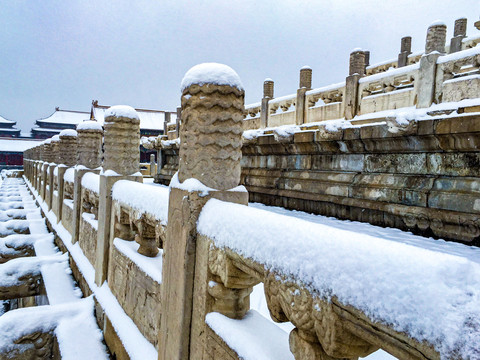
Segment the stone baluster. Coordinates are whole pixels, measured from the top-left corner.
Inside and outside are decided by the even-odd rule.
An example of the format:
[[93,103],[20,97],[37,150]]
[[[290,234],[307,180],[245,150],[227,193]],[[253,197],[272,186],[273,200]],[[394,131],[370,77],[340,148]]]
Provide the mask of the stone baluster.
[[58,192],[58,197],[56,206],[57,222],[60,222],[62,218],[63,207],[64,189],[64,182],[63,178],[68,167],[72,167],[76,165],[77,159],[77,132],[72,129],[67,129],[61,131],[59,135],[60,139],[59,146],[59,152],[61,155],[62,161],[60,165],[59,164],[57,170]]
[[368,73],[367,72],[367,68],[370,64],[370,51],[366,50],[365,52],[364,50],[365,58],[365,65],[364,74]]
[[268,116],[269,118],[268,105],[269,101],[274,98],[274,82],[272,79],[268,78],[264,80],[263,91],[263,97],[261,103],[260,124],[260,128],[264,128],[268,127]]
[[74,130],[64,130],[59,133],[60,140],[59,147],[59,151],[62,157],[62,163],[68,167],[75,166],[77,161],[77,132]]
[[81,122],[77,126],[77,164],[74,175],[74,189],[73,191],[74,205],[72,229],[73,229],[72,240],[73,244],[79,240],[79,230],[82,210],[81,205],[82,201],[81,196],[81,181],[86,172],[90,172],[99,173],[102,162],[103,127],[96,121],[89,120]]
[[307,91],[311,89],[312,83],[312,69],[308,66],[301,67],[300,74],[299,89],[297,89],[297,93],[295,110],[296,114],[296,124],[299,125],[303,124],[305,122],[306,108],[305,104],[306,100],[306,96],[305,95]]
[[49,190],[47,193],[47,201],[48,209],[51,210],[53,203],[54,179],[54,170],[57,165],[60,164],[59,145],[60,139],[59,135],[54,135],[51,139],[52,162],[50,164],[48,168],[48,184]]
[[463,40],[466,36],[467,22],[467,18],[461,18],[456,20],[455,19],[454,30],[454,35],[451,39],[449,53],[454,53],[462,50],[462,42]]
[[365,52],[360,49],[354,49],[350,55],[349,68],[349,75],[346,79],[345,94],[345,117],[348,121],[352,119],[357,115],[359,106],[358,101],[358,95],[359,79],[365,75]]
[[163,135],[167,135],[168,137],[168,124],[170,123],[171,119],[171,113],[169,112],[165,112],[164,123],[164,131]]
[[153,177],[154,177],[156,173],[156,169],[155,154],[150,154],[150,176]]
[[78,141],[77,148],[77,164],[85,167],[89,169],[96,169],[102,165],[102,151],[103,131],[102,127],[98,122],[89,120],[81,123],[77,126]]
[[426,108],[431,106],[435,96],[435,87],[436,65],[438,57],[445,54],[446,25],[440,22],[436,22],[429,27],[427,31],[425,50],[425,54],[420,59],[418,80],[417,97],[417,108]]
[[412,39],[410,36],[406,36],[401,39],[401,47],[400,52],[398,55],[398,62],[397,67],[399,68],[408,65],[408,56],[412,53],[411,50],[411,43]]
[[[248,192],[235,189],[240,181],[240,166],[242,139],[242,122],[244,115],[244,91],[238,75],[226,65],[214,64],[200,64],[189,70],[182,81],[182,123],[180,131],[180,160],[178,174],[172,180],[169,201],[169,221],[164,249],[164,258],[162,279],[161,328],[159,335],[159,359],[187,359],[191,353],[201,348],[206,336],[204,317],[212,300],[206,289],[209,279],[208,260],[209,243],[197,238],[196,224],[201,210],[205,203],[212,197],[222,200],[248,204]],[[182,188],[181,183],[193,178],[212,189],[206,192],[200,188]],[[227,289],[225,297],[235,297],[235,289]],[[196,314],[192,320],[192,311]]]
[[120,105],[111,107],[105,111],[104,134],[104,151],[103,172],[100,173],[97,244],[95,263],[95,282],[100,287],[107,278],[110,246],[110,231],[112,219],[111,215],[112,211],[112,188],[116,181],[123,179],[142,182],[142,177],[139,171],[140,147],[140,120],[138,114],[132,107]]
[[176,127],[176,134],[175,138],[179,138],[180,136],[180,129],[182,122],[182,107],[177,107]]

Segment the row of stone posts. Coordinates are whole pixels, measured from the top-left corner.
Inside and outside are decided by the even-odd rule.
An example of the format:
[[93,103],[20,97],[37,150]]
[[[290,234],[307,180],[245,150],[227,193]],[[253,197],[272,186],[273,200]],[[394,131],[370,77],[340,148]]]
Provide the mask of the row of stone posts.
[[[162,281],[161,324],[159,335],[159,359],[176,359],[201,358],[197,350],[205,344],[205,314],[215,309],[231,317],[243,316],[248,308],[249,301],[243,302],[252,289],[223,288],[209,296],[203,284],[207,284],[211,276],[208,265],[209,247],[207,241],[199,241],[196,226],[202,207],[212,198],[244,204],[248,204],[248,194],[244,188],[237,188],[240,182],[242,148],[242,123],[244,111],[244,92],[237,74],[225,65],[213,64],[201,64],[189,71],[206,76],[207,81],[202,81],[202,76],[195,77],[200,83],[187,83],[182,90],[182,118],[180,156],[178,184],[194,177],[210,189],[206,196],[204,188],[184,188],[173,184],[170,191],[168,217],[167,236],[164,246],[164,253]],[[98,235],[95,268],[97,285],[101,286],[106,279],[109,257],[112,200],[111,193],[113,184],[120,179],[142,181],[142,177],[137,173],[139,168],[139,117],[132,108],[119,106],[110,108],[105,114],[103,165],[101,161],[102,129],[96,122],[88,121],[80,124],[76,130],[63,133],[57,138],[45,141],[42,145],[25,152],[25,163],[26,175],[31,181],[38,177],[37,164],[41,164],[49,173],[50,168],[60,169],[75,166],[75,185],[74,196],[76,224],[74,228],[73,242],[78,241],[78,221],[80,214],[81,179],[85,172],[100,172]],[[306,75],[301,84],[309,86],[311,79],[306,68]],[[223,83],[220,74],[230,73],[229,83]],[[237,310],[240,299],[242,304],[241,316]],[[213,306],[220,301],[224,305],[218,309]],[[215,76],[215,71],[219,71],[219,81]],[[222,151],[218,152],[218,144],[222,144]],[[43,182],[49,176],[42,176]],[[218,299],[212,301],[211,295]]]
[[[428,107],[434,102],[436,59],[446,53],[445,47],[446,39],[446,25],[442,23],[435,23],[428,28],[425,45],[425,52],[420,61],[419,93],[417,107],[422,108]],[[345,105],[344,110],[345,119],[351,120],[358,114],[359,106],[359,96],[358,92],[359,80],[366,75],[366,70],[370,62],[370,52],[362,49],[355,49],[350,53],[349,74],[346,78],[345,92],[343,100]],[[300,83],[297,91],[295,117],[297,125],[305,124],[306,115],[306,92],[312,88],[312,69],[306,65],[300,71]],[[274,81],[269,78],[264,80],[263,89],[263,97],[261,101],[260,124],[261,129],[268,127],[268,119],[269,115],[268,106],[269,101],[274,99]],[[462,41],[466,36],[467,18],[460,18],[455,21],[454,30],[454,35],[451,40],[449,52],[453,53],[462,50]],[[408,36],[401,39],[400,51],[398,55],[397,68],[408,66],[408,58],[412,53],[411,48],[412,38]],[[480,30],[480,20],[477,26]]]

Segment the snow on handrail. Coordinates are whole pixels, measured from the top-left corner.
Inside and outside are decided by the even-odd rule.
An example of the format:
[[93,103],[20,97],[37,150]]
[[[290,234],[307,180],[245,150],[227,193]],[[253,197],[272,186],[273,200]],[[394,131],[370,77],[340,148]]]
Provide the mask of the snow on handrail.
[[[462,255],[460,251],[438,251],[437,247],[428,248],[421,239],[418,244],[398,242],[382,237],[332,227],[245,206],[211,199],[203,209],[198,220],[198,233],[211,239],[216,247],[229,249],[243,257],[262,264],[264,268],[297,283],[303,284],[310,292],[327,301],[335,297],[345,306],[349,305],[361,311],[373,321],[378,321],[392,327],[396,331],[405,333],[419,342],[428,341],[444,359],[456,354],[463,358],[472,358],[479,355],[478,345],[480,341],[480,307],[480,264],[478,259]],[[455,243],[456,249],[463,247]]]

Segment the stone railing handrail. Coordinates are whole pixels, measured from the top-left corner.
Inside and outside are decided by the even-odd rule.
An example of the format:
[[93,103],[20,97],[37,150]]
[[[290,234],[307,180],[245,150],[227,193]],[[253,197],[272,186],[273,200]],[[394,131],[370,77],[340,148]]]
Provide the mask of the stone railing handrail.
[[128,209],[128,212],[137,218],[144,216],[151,222],[154,224],[158,222],[163,226],[167,226],[168,216],[168,204],[169,190],[167,187],[158,185],[150,185],[127,180],[119,180],[114,186],[112,190],[112,196],[114,203],[118,204],[118,206],[124,209]]
[[[260,281],[264,283],[267,302],[271,316],[278,322],[292,321],[299,338],[313,347],[320,345],[328,355],[337,358],[350,358],[367,355],[380,347],[400,358],[435,359],[446,357],[467,358],[476,352],[474,343],[464,343],[465,335],[480,339],[480,330],[467,320],[472,316],[479,294],[473,295],[469,289],[479,285],[479,279],[463,282],[458,276],[467,261],[474,271],[480,270],[479,262],[468,256],[459,258],[458,254],[467,253],[468,248],[457,244],[445,247],[445,252],[431,249],[420,239],[417,244],[408,244],[351,232],[263,211],[242,205],[210,200],[203,209],[198,221],[198,231],[211,245],[209,253],[209,269],[228,288],[242,288]],[[446,318],[442,317],[447,312],[459,321],[455,326],[446,326]],[[449,293],[462,299],[454,305],[449,303]],[[443,289],[442,301],[435,301],[439,287]],[[436,260],[425,262],[426,257]],[[434,283],[434,287],[424,286]]]

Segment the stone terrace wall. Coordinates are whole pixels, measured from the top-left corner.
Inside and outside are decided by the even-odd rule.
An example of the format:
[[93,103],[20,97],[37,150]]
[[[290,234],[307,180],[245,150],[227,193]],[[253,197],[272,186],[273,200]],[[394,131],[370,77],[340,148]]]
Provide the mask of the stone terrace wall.
[[[296,133],[288,137],[280,137],[276,134],[268,134],[244,141],[241,183],[247,187],[251,201],[345,219],[366,222],[381,226],[398,228],[429,236],[474,244],[478,244],[480,233],[480,194],[478,190],[480,171],[480,114],[465,115],[413,122],[401,131],[391,132],[391,124],[381,123],[330,131],[321,126]],[[168,184],[178,162],[177,150],[171,147],[162,151],[166,159],[164,168],[159,176],[159,181]]]

